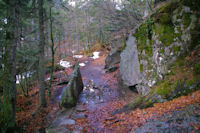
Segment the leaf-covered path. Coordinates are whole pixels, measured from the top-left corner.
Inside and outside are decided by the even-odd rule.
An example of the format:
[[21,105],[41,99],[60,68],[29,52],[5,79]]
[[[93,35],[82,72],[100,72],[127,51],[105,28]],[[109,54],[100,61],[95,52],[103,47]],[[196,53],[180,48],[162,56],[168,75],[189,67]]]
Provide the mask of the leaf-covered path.
[[[57,76],[53,83],[53,95],[51,99],[48,99],[48,108],[40,110],[36,110],[38,103],[38,90],[36,85],[30,94],[31,95],[29,98],[25,98],[22,96],[18,97],[17,102],[18,102],[17,107],[21,107],[23,109],[17,113],[17,120],[19,125],[25,127],[24,132],[33,132],[38,131],[43,132],[43,131],[63,133],[66,132],[70,132],[103,133],[101,132],[112,133],[131,132],[145,124],[147,120],[153,119],[157,119],[162,116],[175,111],[184,109],[188,105],[196,103],[199,107],[200,99],[200,91],[197,91],[187,96],[183,96],[167,102],[154,104],[153,107],[141,110],[137,109],[132,111],[127,114],[126,113],[118,114],[111,116],[111,113],[117,109],[121,108],[126,104],[133,100],[137,95],[129,90],[121,88],[118,85],[117,78],[120,70],[110,73],[105,73],[104,68],[105,56],[102,52],[100,58],[94,60],[94,59],[84,56],[78,59],[79,63],[84,63],[86,66],[80,66],[80,68],[84,84],[84,89],[80,97],[76,107],[66,110],[60,110],[58,106],[59,98],[63,90],[64,85],[57,85],[62,79],[71,74],[72,70],[71,68],[67,68],[63,71],[57,72],[53,74]],[[194,125],[193,123],[192,131],[197,131],[200,125]],[[27,107],[27,101],[32,101],[31,105]],[[199,114],[198,109],[195,113]]]
[[[84,57],[80,59],[78,59],[80,63],[85,63],[85,66],[80,66],[80,68],[84,84],[84,89],[79,98],[79,102],[78,102],[76,107],[63,113],[59,113],[56,121],[55,119],[52,125],[54,125],[49,127],[50,131],[58,131],[62,129],[63,132],[63,126],[67,128],[67,130],[75,131],[92,132],[104,132],[105,128],[104,127],[104,120],[110,120],[110,111],[115,108],[123,106],[127,102],[132,100],[136,95],[135,93],[130,91],[131,90],[119,90],[118,88],[117,77],[118,71],[111,73],[105,73],[104,66],[105,66],[104,61],[105,63],[105,55],[100,56],[100,58],[96,59],[95,60],[87,57]],[[60,120],[65,121],[60,117],[65,118],[66,121],[71,120],[75,120],[75,124],[64,124],[61,122],[57,122]],[[65,116],[69,116],[67,117],[63,117]],[[56,126],[53,124],[57,124]]]

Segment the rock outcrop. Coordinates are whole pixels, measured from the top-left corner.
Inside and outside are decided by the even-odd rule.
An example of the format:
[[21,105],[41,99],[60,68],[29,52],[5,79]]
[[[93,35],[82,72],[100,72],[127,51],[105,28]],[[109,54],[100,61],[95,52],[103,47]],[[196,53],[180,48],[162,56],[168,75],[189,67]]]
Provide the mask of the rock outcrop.
[[127,46],[121,54],[120,70],[122,78],[125,84],[129,86],[133,86],[137,85],[138,92],[144,96],[148,94],[153,86],[160,80],[163,80],[166,74],[170,73],[169,69],[170,65],[174,63],[178,57],[192,50],[199,43],[200,29],[199,1],[195,0],[195,2],[190,2],[186,0],[178,0],[176,1],[170,1],[166,2],[163,6],[159,8],[150,16],[137,28],[131,33],[127,42]]
[[79,95],[83,89],[83,84],[81,74],[79,68],[79,64],[78,61],[75,65],[74,70],[72,74],[69,82],[62,95],[60,102],[60,106],[66,108],[72,107],[75,106]]
[[132,34],[134,31],[133,29],[133,32],[131,32],[128,39],[126,43],[126,47],[124,51],[121,54],[120,68],[120,72],[122,77],[122,79],[125,85],[129,86],[133,86],[140,83],[141,81],[140,75],[139,62],[138,57],[137,46],[135,37],[132,36]]

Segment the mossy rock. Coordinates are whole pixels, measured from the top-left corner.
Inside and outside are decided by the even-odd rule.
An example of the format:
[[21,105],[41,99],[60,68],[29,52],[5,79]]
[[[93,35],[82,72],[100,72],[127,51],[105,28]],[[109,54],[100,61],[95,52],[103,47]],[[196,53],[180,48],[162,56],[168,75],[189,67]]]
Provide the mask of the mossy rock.
[[140,64],[140,72],[143,72],[143,64]]
[[156,35],[158,35],[159,40],[162,42],[164,46],[170,46],[174,41],[174,39],[176,36],[174,32],[174,28],[173,25],[156,24],[155,29]]
[[83,89],[83,84],[81,74],[79,69],[79,65],[78,62],[76,62],[73,73],[72,72],[70,80],[69,82],[67,86],[67,87],[63,88],[65,89],[63,94],[62,95],[60,102],[60,106],[65,108],[69,108],[75,106],[78,99],[79,94],[80,94]]
[[165,51],[162,47],[159,51],[160,54],[163,54]]
[[153,51],[152,46],[152,31],[153,21],[151,19],[147,19],[144,24],[141,25],[136,31],[133,35],[135,38],[136,36],[137,44],[137,48],[140,53],[142,53],[143,50],[145,50],[145,54],[149,55],[147,56],[152,56]]
[[156,13],[167,13],[172,14],[175,9],[179,6],[179,4],[178,0],[172,0],[171,2],[167,3],[163,6],[158,9]]
[[175,52],[175,53],[180,51],[181,49],[181,47],[180,46],[176,46],[176,45],[172,47],[173,52]]
[[190,27],[189,26],[191,23],[191,14],[189,13],[184,13],[182,17],[182,21],[183,19],[182,23],[184,26],[184,28]]
[[154,16],[154,21],[155,23],[168,24],[173,23],[171,21],[171,17],[169,13],[159,13]]

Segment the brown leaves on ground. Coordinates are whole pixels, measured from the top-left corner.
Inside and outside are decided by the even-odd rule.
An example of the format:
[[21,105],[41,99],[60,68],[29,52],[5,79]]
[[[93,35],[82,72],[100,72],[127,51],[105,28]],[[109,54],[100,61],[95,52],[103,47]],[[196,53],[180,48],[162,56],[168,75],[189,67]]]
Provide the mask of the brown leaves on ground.
[[[111,117],[111,113],[116,110],[121,108],[129,102],[129,100],[125,100],[118,97],[112,99],[112,101],[107,101],[94,106],[95,107],[84,112],[87,118],[81,119],[76,119],[76,126],[83,127],[82,131],[86,133],[89,132],[94,132],[99,133],[103,132],[112,133],[121,133],[133,131],[137,128],[144,124],[148,119],[156,119],[161,116],[165,113],[169,113],[175,110],[179,110],[185,107],[190,104],[196,103],[200,103],[200,91],[196,91],[186,96],[182,96],[173,100],[162,103],[156,103],[153,107],[145,109],[137,109],[130,112],[127,114],[125,113],[117,114]],[[54,108],[59,106],[55,103],[48,104],[47,108],[43,109],[37,109],[39,104],[38,93],[38,87],[37,83],[34,88],[32,88],[29,94],[31,95],[34,94],[34,95],[27,98],[21,95],[17,96],[17,108],[21,108],[21,111],[17,112],[16,118],[18,125],[25,128],[25,132],[30,133],[40,129],[47,126],[52,120],[50,119],[46,120],[48,112],[53,116],[54,112],[55,112]],[[119,70],[112,73],[104,73],[102,79],[104,80],[104,84],[108,85],[110,89],[114,89],[118,88],[117,77]],[[104,64],[105,56],[100,56],[102,57],[98,59],[93,61],[92,64],[97,66]],[[58,92],[58,86],[53,85],[52,93]],[[71,75],[72,69],[66,69],[65,72]],[[199,128],[198,126],[193,124],[192,126],[196,129]],[[85,57],[78,61],[83,61],[87,58]],[[72,127],[66,127],[72,130],[74,129],[73,125]],[[50,99],[47,98],[49,103],[50,103]],[[26,101],[32,101],[30,103]],[[87,105],[82,105],[85,106]],[[198,113],[200,112],[195,112]]]
[[[120,114],[116,114],[115,117],[118,117],[114,120],[107,121],[106,119],[103,121],[105,129],[109,131],[111,131],[118,132],[118,128],[120,132],[128,132],[137,128],[145,123],[147,119],[155,119],[161,116],[165,113],[170,113],[170,112],[175,110],[179,110],[183,108],[188,105],[195,103],[200,103],[200,91],[197,91],[187,96],[182,96],[173,100],[164,102],[165,103],[155,103],[153,107],[141,110],[139,109],[134,110],[127,114],[124,113]],[[108,106],[112,106],[112,103],[111,105]]]
[[[111,113],[115,110],[120,108],[127,104],[127,101],[122,100],[118,99],[112,99],[114,100],[106,103],[104,103],[100,104],[93,109],[86,112],[86,113],[88,117],[84,119],[80,119],[76,120],[76,122],[80,127],[84,127],[83,131],[86,133],[93,132],[100,133],[104,132],[111,133],[116,133],[129,132],[133,131],[137,128],[145,124],[145,122],[149,119],[156,119],[160,117],[166,113],[169,113],[176,110],[180,110],[187,106],[188,105],[196,103],[200,103],[200,91],[197,91],[190,94],[187,96],[182,96],[173,100],[164,102],[165,103],[155,103],[153,107],[145,109],[137,109],[132,111],[127,114],[123,112],[124,113],[113,115],[115,116],[111,116]],[[200,127],[194,124],[190,126],[192,126],[196,128]]]
[[[47,90],[46,91],[46,96],[47,104],[48,106],[44,108],[39,108],[39,90],[38,83],[36,82],[34,87],[30,88],[29,91],[29,96],[27,97],[25,97],[21,94],[17,95],[16,104],[17,111],[16,114],[16,121],[18,126],[22,128],[25,133],[31,133],[37,131],[35,130],[40,130],[43,128],[44,128],[50,124],[52,118],[53,119],[54,119],[55,111],[56,111],[55,108],[59,109],[57,101],[52,102],[50,98],[48,97]],[[52,94],[55,94],[61,86],[56,86],[56,82],[53,82],[52,87]],[[73,70],[72,68],[68,68],[63,71],[63,76],[71,74]],[[54,75],[60,75],[60,72],[55,72]],[[57,82],[61,79],[55,79]],[[49,116],[48,120],[47,115],[52,117],[50,118]],[[48,74],[46,78],[49,77]]]

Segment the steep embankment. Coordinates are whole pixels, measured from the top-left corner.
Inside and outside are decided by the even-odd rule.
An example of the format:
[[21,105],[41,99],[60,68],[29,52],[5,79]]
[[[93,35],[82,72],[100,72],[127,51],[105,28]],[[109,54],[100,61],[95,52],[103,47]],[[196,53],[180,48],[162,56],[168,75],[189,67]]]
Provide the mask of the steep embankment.
[[[138,107],[143,108],[147,107],[152,106],[153,103],[166,101],[182,95],[185,95],[199,88],[200,82],[199,71],[200,67],[199,54],[199,49],[198,45],[200,44],[200,32],[200,4],[198,0],[195,0],[191,2],[186,0],[174,0],[166,3],[161,7],[157,9],[154,13],[131,33],[129,38],[127,42],[127,46],[121,54],[120,71],[125,84],[129,86],[136,86],[137,90],[141,95],[129,105],[125,106],[125,108],[134,109]],[[130,39],[132,40],[130,43]]]

